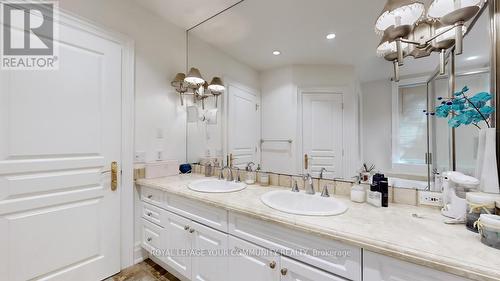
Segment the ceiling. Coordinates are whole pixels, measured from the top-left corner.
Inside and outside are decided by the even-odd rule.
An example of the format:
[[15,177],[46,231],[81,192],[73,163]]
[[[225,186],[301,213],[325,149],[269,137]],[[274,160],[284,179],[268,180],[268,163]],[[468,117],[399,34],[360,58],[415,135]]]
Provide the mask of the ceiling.
[[157,14],[165,19],[186,30],[236,3],[241,0],[130,0],[137,4]]
[[[192,30],[190,34],[195,35],[233,57],[259,71],[292,64],[310,64],[351,65],[355,67],[358,77],[363,82],[390,78],[392,74],[392,64],[376,56],[376,48],[380,40],[374,31],[374,23],[386,0],[246,0],[243,2]],[[237,0],[133,0],[149,10],[186,29],[191,27],[239,1]],[[403,76],[434,71],[438,63],[438,54],[430,57],[417,60],[407,58],[401,72]],[[474,31],[469,37],[476,37],[465,44],[467,57],[478,54],[487,59],[483,54],[488,54],[488,44],[483,44],[487,38],[487,32],[479,36]],[[330,41],[325,38],[328,33],[336,33],[336,38]],[[280,56],[271,55],[274,50],[282,51]],[[488,25],[486,19],[483,24]],[[463,60],[464,56],[458,57]]]

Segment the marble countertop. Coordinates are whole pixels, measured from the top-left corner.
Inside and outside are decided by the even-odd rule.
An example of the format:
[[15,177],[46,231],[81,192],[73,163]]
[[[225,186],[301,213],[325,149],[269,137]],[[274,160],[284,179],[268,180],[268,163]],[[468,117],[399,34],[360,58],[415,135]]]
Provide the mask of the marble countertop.
[[[392,204],[387,208],[377,208],[365,203],[353,203],[346,197],[334,196],[349,206],[348,212],[337,216],[317,217],[293,215],[278,211],[264,205],[260,200],[261,195],[271,190],[284,189],[280,187],[271,187],[249,186],[244,190],[232,193],[201,193],[193,191],[186,187],[189,182],[197,179],[206,178],[201,175],[181,175],[176,176],[153,179],[143,179],[136,181],[138,185],[160,189],[166,192],[189,198],[232,211],[280,224],[284,226],[361,247],[367,250],[475,280],[500,280],[500,250],[489,247],[480,242],[480,236],[467,230],[464,225],[450,225],[443,223],[443,218],[437,209],[397,204]],[[412,215],[418,213],[418,218]]]

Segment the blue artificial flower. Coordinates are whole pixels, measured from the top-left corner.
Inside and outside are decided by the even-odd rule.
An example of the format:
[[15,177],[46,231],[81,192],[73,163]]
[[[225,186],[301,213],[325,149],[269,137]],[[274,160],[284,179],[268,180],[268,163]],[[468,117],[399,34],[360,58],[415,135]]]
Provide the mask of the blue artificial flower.
[[481,114],[485,115],[486,118],[490,118],[488,117],[495,111],[493,107],[489,106],[485,106],[481,108],[480,109]]
[[436,107],[436,115],[439,117],[443,118],[447,118],[450,112],[451,108],[450,106],[446,105],[443,105]]
[[460,126],[461,124],[460,120],[457,117],[459,116],[456,116],[452,118],[448,121],[448,125],[453,128],[456,128]]
[[481,92],[470,98],[470,102],[474,104],[476,107],[480,108],[486,105],[486,103],[492,99],[492,95],[486,92]]

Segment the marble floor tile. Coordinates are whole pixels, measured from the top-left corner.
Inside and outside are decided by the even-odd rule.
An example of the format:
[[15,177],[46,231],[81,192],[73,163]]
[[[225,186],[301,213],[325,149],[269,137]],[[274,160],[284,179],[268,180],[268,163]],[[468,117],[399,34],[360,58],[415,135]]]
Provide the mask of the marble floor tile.
[[152,260],[148,259],[145,261],[123,270],[119,273],[103,281],[180,281],[178,279],[160,266],[155,263]]

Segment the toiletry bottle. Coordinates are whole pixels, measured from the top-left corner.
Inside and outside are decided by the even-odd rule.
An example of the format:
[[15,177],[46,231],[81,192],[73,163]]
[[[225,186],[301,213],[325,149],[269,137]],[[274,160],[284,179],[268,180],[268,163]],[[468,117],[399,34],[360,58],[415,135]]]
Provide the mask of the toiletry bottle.
[[365,189],[361,184],[361,177],[357,176],[356,179],[356,184],[352,187],[351,191],[351,195],[350,197],[352,202],[362,203],[366,201],[366,193]]
[[389,196],[389,192],[388,183],[387,179],[385,177],[385,180],[379,182],[379,190],[382,196],[381,201],[381,206],[384,207],[388,207]]
[[255,184],[256,178],[256,174],[253,170],[252,167],[255,165],[253,164],[255,163],[251,162],[247,164],[246,170],[246,174],[245,183],[249,185],[251,185]]

